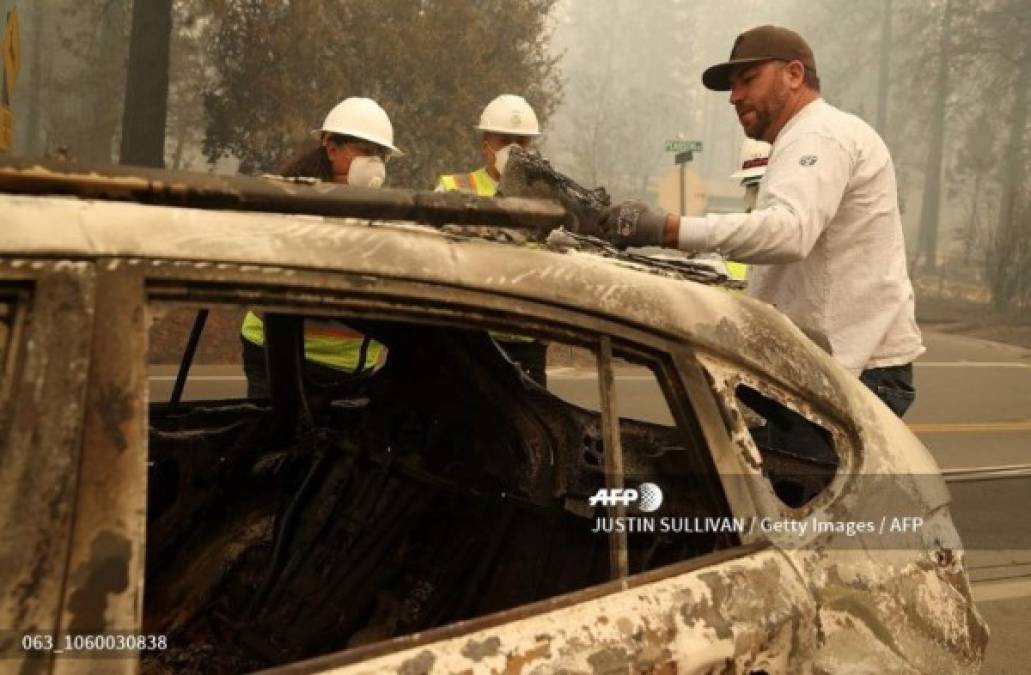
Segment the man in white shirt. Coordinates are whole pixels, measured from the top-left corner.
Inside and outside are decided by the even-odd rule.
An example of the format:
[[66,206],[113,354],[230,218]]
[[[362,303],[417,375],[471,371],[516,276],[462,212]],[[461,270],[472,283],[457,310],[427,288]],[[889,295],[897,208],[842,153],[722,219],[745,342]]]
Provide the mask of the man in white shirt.
[[611,208],[602,221],[602,228],[618,246],[664,246],[689,251],[714,251],[750,265],[748,293],[777,307],[808,333],[826,337],[834,357],[860,377],[900,417],[913,401],[912,363],[925,349],[914,317],[914,295],[907,269],[893,164],[887,148],[875,131],[858,117],[838,110],[821,99],[812,50],[798,34],[778,26],[760,26],[739,35],[729,61],[708,68],[702,76],[705,87],[728,92],[746,136],[773,144],[767,170],[760,184],[756,208],[748,213],[683,217],[655,212],[635,201]]

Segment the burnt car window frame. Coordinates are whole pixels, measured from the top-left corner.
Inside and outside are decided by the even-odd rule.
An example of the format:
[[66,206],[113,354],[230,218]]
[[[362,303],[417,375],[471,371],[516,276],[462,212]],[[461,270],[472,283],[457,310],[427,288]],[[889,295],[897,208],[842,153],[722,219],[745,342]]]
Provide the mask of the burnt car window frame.
[[[803,405],[804,396],[792,386],[777,379],[773,374],[760,372],[746,365],[718,355],[701,352],[696,356],[721,413],[725,432],[736,447],[742,470],[748,472],[754,471],[763,492],[760,499],[756,500],[757,515],[803,519],[835,502],[846,489],[855,469],[860,463],[862,446],[852,426],[830,412],[829,407],[818,400]],[[838,461],[833,476],[818,494],[800,506],[794,507],[787,504],[777,495],[771,482],[762,472],[764,460],[747,427],[746,416],[736,395],[736,389],[742,385],[751,388],[797,415],[822,428],[830,434]]]
[[[229,283],[224,291],[211,284],[200,284],[189,289],[179,283],[169,284],[150,281],[147,288],[147,306],[156,302],[198,310],[208,307],[222,306],[237,308],[245,305],[256,310],[316,317],[348,318],[416,323],[530,333],[584,348],[599,358],[602,335],[611,337],[612,357],[629,360],[646,367],[659,385],[676,427],[692,445],[706,450],[700,462],[693,457],[697,468],[717,478],[719,473],[714,462],[710,435],[703,433],[698,411],[681,378],[680,364],[684,343],[605,318],[595,317],[576,309],[564,308],[557,310],[563,320],[536,317],[529,308],[556,309],[531,300],[505,300],[517,305],[504,316],[493,310],[484,311],[482,305],[445,302],[433,306],[399,293],[392,299],[378,296],[360,297],[360,290],[321,289],[317,292],[332,295],[338,308],[327,307],[327,301],[313,301],[309,291],[290,299],[282,298],[283,293],[266,288],[229,290]],[[730,515],[734,511],[724,497],[720,499],[722,511]],[[229,297],[238,291],[249,297],[246,301]],[[519,324],[514,317],[518,314],[525,323]],[[519,304],[524,308],[521,314],[517,311]],[[484,292],[487,297],[497,294]]]
[[[736,512],[722,491],[711,445],[711,435],[703,432],[698,410],[684,385],[680,363],[683,357],[686,343],[604,317],[593,316],[574,308],[557,307],[528,299],[504,298],[507,308],[497,309],[477,300],[500,297],[496,293],[471,289],[448,289],[447,293],[466,297],[434,302],[402,291],[406,287],[425,287],[430,293],[443,294],[443,290],[421,282],[390,280],[391,292],[367,293],[368,276],[358,288],[348,284],[292,288],[290,284],[270,284],[266,276],[259,284],[240,283],[223,276],[216,284],[205,279],[165,273],[148,278],[146,292],[147,307],[156,303],[193,309],[246,306],[257,310],[314,316],[412,322],[531,333],[586,348],[598,356],[601,336],[611,337],[613,356],[630,359],[649,368],[659,385],[678,432],[687,436],[686,440],[703,451],[691,459],[711,478],[709,499],[719,499],[721,513],[734,516]],[[670,574],[680,573],[673,569],[692,562],[694,558],[682,562],[631,575],[628,580],[643,574],[664,576],[663,570],[671,569]],[[743,550],[747,545],[739,538],[732,543],[720,547],[714,553]],[[332,278],[354,276],[343,273],[331,273]],[[226,264],[219,267],[228,271],[235,266]]]
[[[684,343],[676,340],[665,340],[665,348],[660,351],[642,350],[640,346],[623,341],[613,341],[614,356],[646,365],[652,373],[673,418],[673,423],[692,446],[705,449],[704,453],[689,458],[694,470],[713,476],[717,480],[706,485],[709,492],[706,496],[713,509],[713,514],[738,515],[744,510],[727,488],[731,486],[723,479],[719,457],[722,451],[722,439],[711,433],[707,428],[714,420],[705,421],[712,402],[712,393],[707,388],[699,387],[697,368],[693,350]],[[741,546],[746,543],[742,537],[733,537],[737,543],[724,542],[718,551]]]

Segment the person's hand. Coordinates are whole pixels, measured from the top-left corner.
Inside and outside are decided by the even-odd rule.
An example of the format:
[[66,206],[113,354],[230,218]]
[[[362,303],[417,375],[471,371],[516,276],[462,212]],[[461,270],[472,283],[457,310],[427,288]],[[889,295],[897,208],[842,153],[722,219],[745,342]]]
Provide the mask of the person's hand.
[[618,248],[653,246],[663,246],[667,218],[666,214],[653,211],[645,203],[632,201],[623,203],[609,208],[602,217],[599,226],[604,237]]

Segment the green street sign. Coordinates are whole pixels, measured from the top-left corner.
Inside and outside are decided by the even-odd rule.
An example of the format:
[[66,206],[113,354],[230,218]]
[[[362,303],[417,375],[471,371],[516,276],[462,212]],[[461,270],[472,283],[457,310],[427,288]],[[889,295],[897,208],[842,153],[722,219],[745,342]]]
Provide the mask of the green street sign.
[[674,152],[678,153],[690,151],[693,152],[698,152],[702,151],[702,142],[698,140],[668,140],[664,149],[668,152]]

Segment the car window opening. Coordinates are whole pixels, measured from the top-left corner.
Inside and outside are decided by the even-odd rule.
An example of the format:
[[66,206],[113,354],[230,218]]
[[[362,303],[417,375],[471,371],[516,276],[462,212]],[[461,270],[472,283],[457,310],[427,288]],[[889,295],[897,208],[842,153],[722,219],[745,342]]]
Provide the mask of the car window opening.
[[[207,652],[206,672],[226,672],[270,666],[417,632],[589,587],[610,579],[609,533],[593,531],[595,519],[608,511],[590,501],[606,483],[601,416],[589,403],[598,399],[597,363],[591,348],[553,342],[548,347],[549,389],[537,385],[483,328],[346,317],[339,325],[380,345],[374,357],[367,342],[357,371],[332,383],[317,379],[301,355],[313,316],[264,314],[268,397],[248,398],[242,375],[248,366],[238,336],[243,309],[212,308],[179,404],[167,402],[176,367],[168,363],[152,390],[149,424],[150,458],[145,629],[175,635],[181,653],[145,656],[143,672],[165,672],[176,660]],[[666,501],[662,513],[725,517],[726,504],[711,498],[718,479],[698,461],[709,450],[675,424],[664,396],[663,424],[622,416],[636,395],[623,389],[647,386],[661,393],[654,364],[626,362],[614,371],[626,486],[660,485]],[[738,544],[735,538],[705,534],[634,532],[626,534],[628,573],[635,574]],[[198,308],[152,302],[151,366],[181,357]]]
[[766,394],[740,383],[734,390],[737,401],[743,408],[749,433],[763,460],[763,473],[771,483],[775,494],[787,506],[799,509],[820,494],[833,480],[840,462],[833,434],[823,426],[802,415],[779,401],[771,394]]
[[9,420],[8,407],[6,403],[10,398],[16,375],[16,365],[19,355],[18,343],[23,332],[25,312],[30,295],[29,289],[16,287],[4,290],[11,290],[10,294],[4,293],[0,294],[0,442],[6,440]]

